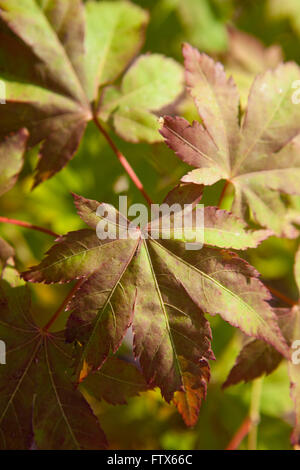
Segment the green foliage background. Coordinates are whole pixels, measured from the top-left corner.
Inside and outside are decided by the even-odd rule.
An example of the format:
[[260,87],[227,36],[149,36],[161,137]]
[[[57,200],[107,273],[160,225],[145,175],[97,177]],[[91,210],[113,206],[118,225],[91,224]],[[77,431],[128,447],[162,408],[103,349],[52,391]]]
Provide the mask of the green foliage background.
[[[188,430],[174,407],[163,402],[159,391],[152,391],[130,400],[128,406],[113,406],[102,403],[93,403],[112,449],[224,449],[249,412],[251,396],[251,384],[234,386],[223,392],[221,386],[231,368],[242,343],[242,338],[239,332],[215,317],[212,321],[213,335],[213,346],[217,360],[212,366],[212,378],[208,391],[208,397],[202,406],[199,421],[195,428]],[[160,52],[182,62],[181,43],[187,41],[213,56],[222,59],[228,51],[228,42],[226,24],[230,24],[258,38],[267,46],[278,43],[282,48],[285,60],[293,60],[300,63],[300,4],[298,0],[281,2],[268,0],[135,0],[137,4],[150,11],[151,18],[143,51]],[[31,151],[17,185],[1,198],[0,211],[8,217],[16,218],[49,228],[58,233],[63,233],[83,227],[74,209],[70,192],[75,192],[89,198],[117,205],[119,194],[127,194],[130,202],[143,202],[142,197],[130,181],[109,147],[91,122],[76,156],[63,171],[31,192],[33,170],[37,157],[37,149]],[[186,171],[185,165],[163,144],[129,144],[114,136],[116,142],[142,180],[147,191],[154,201],[161,202],[164,196]],[[276,372],[264,379],[261,406],[261,420],[258,433],[258,449],[290,449],[289,437],[292,423],[292,404],[289,394],[288,379],[284,363]],[[277,287],[292,298],[296,296],[292,270],[297,241],[270,238],[254,251],[249,250],[247,254],[250,261],[261,273],[264,279],[270,286]],[[9,225],[1,224],[0,234],[15,247],[20,270],[38,263],[53,241],[51,237]],[[41,325],[46,323],[69,290],[70,286],[33,286],[36,319]],[[209,201],[210,205],[217,202],[222,185],[217,184],[205,192],[204,202]],[[178,113],[190,120],[196,115],[192,104],[186,101]],[[247,440],[243,440],[240,448],[247,448]],[[274,305],[283,307],[277,300]],[[294,204],[300,205],[296,198]]]

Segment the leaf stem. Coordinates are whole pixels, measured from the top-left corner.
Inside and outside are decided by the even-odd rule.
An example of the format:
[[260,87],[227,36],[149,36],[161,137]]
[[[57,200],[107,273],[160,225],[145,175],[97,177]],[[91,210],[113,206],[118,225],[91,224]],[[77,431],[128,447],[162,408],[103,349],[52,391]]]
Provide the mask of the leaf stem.
[[251,396],[250,411],[251,428],[249,432],[248,439],[248,450],[257,450],[257,435],[258,427],[260,419],[260,407],[262,387],[263,382],[263,378],[260,378],[253,381],[252,384]]
[[286,303],[287,305],[294,306],[298,304],[298,302],[291,299],[284,294],[280,292],[274,288],[266,284],[265,285],[272,294]]
[[251,417],[247,416],[235,434],[226,448],[226,450],[236,450],[247,435],[249,432],[251,428],[252,423],[250,418]]
[[227,179],[222,190],[218,203],[218,208],[220,208],[222,203],[228,187],[230,183],[229,179],[228,181]]
[[54,237],[58,239],[59,235],[52,231],[42,227],[37,226],[27,222],[14,219],[10,219],[5,217],[0,217],[0,222],[11,224],[19,226],[38,231],[45,233]]
[[151,199],[146,192],[142,183],[131,166],[126,158],[119,150],[109,135],[100,123],[99,119],[94,115],[93,119],[98,129],[102,134],[105,138],[118,159],[132,181],[144,197],[149,205],[153,203]]
[[258,426],[260,419],[260,407],[263,378],[260,378],[253,381],[252,384],[251,399],[249,416],[247,416],[238,429],[226,448],[226,450],[236,450],[239,446],[245,437],[248,435],[248,450],[256,450],[257,446],[257,434]]
[[65,309],[70,300],[72,299],[75,293],[80,287],[86,279],[87,278],[83,278],[76,282],[76,283],[71,290],[58,309],[50,319],[46,325],[42,330],[47,332],[50,328],[55,322],[59,316]]

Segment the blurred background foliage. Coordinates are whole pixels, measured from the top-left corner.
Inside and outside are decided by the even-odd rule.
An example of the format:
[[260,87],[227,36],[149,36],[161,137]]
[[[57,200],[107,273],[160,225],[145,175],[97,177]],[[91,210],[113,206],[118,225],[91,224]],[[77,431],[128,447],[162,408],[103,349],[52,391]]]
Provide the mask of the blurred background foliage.
[[[151,18],[142,52],[160,52],[182,62],[181,43],[187,41],[223,62],[228,72],[234,76],[240,89],[243,108],[253,76],[282,59],[300,62],[300,0],[145,0],[135,0],[137,4],[150,11]],[[112,449],[224,449],[248,414],[251,400],[251,384],[238,385],[222,391],[221,387],[245,338],[219,318],[210,318],[213,332],[213,347],[217,360],[212,366],[212,377],[207,400],[203,403],[198,424],[192,429],[186,428],[174,407],[162,401],[159,391],[150,391],[130,400],[127,406],[113,406],[102,403],[92,403],[106,433]],[[127,194],[130,203],[143,202],[142,197],[130,181],[109,147],[91,122],[75,157],[64,170],[31,192],[32,172],[37,159],[38,149],[31,150],[17,185],[0,199],[0,212],[7,217],[21,219],[50,229],[60,234],[84,227],[74,209],[70,192],[75,192],[84,196],[117,205],[119,195]],[[112,133],[114,139],[142,180],[147,191],[155,202],[160,202],[186,171],[185,165],[163,144],[132,144],[125,142]],[[258,431],[258,449],[288,449],[292,422],[292,409],[285,363],[277,371],[264,379],[261,406],[261,419]],[[273,237],[262,243],[259,248],[243,254],[259,270],[267,284],[293,298],[297,296],[293,276],[293,262],[298,240],[281,240]],[[0,234],[12,244],[16,250],[18,267],[22,270],[39,262],[53,242],[51,237],[15,226],[0,224]],[[70,285],[50,286],[31,286],[34,298],[34,316],[43,326],[70,289]],[[189,98],[185,97],[177,106],[176,112],[191,120],[198,116]],[[205,190],[203,202],[210,205],[217,204],[223,183],[219,183]],[[242,35],[236,37],[232,27],[251,35],[252,39]],[[300,201],[295,197],[292,204],[299,209]],[[239,448],[247,449],[247,439],[243,440]],[[286,306],[274,298],[274,306]],[[119,354],[127,354],[125,345]],[[62,318],[57,328],[66,320]]]

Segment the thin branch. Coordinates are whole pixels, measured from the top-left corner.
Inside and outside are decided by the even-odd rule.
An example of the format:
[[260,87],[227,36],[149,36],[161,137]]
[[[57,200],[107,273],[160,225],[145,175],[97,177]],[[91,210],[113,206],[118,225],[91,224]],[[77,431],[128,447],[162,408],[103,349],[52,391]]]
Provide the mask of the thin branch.
[[258,426],[260,419],[260,407],[261,397],[263,378],[260,378],[253,381],[252,384],[251,399],[249,416],[247,416],[238,429],[235,434],[226,448],[226,450],[236,450],[239,446],[245,437],[248,435],[248,450],[256,450],[257,444],[257,432]]
[[285,302],[287,305],[294,306],[298,304],[298,302],[293,300],[277,290],[272,287],[265,284],[265,285],[273,295],[277,297],[279,299]]
[[250,412],[251,428],[248,435],[248,450],[257,450],[257,437],[258,427],[260,420],[260,410],[261,396],[262,390],[263,378],[258,378],[252,382],[251,400],[250,407]]
[[130,178],[135,185],[142,194],[150,206],[153,203],[151,199],[148,195],[144,188],[142,183],[129,163],[126,158],[119,150],[109,135],[99,122],[98,118],[95,115],[93,119],[98,129],[102,134],[105,138],[113,151],[117,157]]
[[222,190],[218,203],[218,208],[220,208],[226,193],[228,187],[230,183],[229,179],[228,181],[227,179]]
[[235,434],[226,448],[226,450],[236,450],[239,446],[243,440],[248,434],[251,428],[252,424],[251,420],[249,416],[247,416],[245,420],[244,420],[239,428]]
[[59,235],[52,231],[42,227],[37,226],[27,222],[14,219],[10,219],[5,217],[0,217],[0,222],[11,224],[19,226],[38,231],[45,233],[56,238],[60,237],[59,236]]
[[76,283],[55,313],[51,318],[43,329],[44,331],[48,331],[50,328],[55,322],[59,316],[65,309],[70,300],[72,299],[75,293],[80,287],[86,279],[87,278],[83,278],[76,282]]

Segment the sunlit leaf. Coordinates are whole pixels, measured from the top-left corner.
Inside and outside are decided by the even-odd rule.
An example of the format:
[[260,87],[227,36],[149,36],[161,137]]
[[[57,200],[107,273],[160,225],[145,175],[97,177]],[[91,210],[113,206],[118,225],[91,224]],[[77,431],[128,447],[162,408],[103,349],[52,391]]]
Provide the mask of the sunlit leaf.
[[300,108],[292,97],[296,90],[292,87],[300,78],[300,69],[295,63],[280,64],[277,68],[258,75],[252,86],[244,119],[239,126],[239,96],[232,78],[227,79],[222,65],[188,45],[183,48],[185,60],[186,77],[189,90],[195,102],[203,124],[195,122],[191,125],[182,118],[166,117],[161,132],[167,143],[183,161],[197,168],[184,177],[182,181],[210,185],[220,180],[226,180],[234,186],[235,192],[233,210],[238,216],[247,217],[247,209],[251,209],[254,218],[261,225],[269,228],[278,234],[294,235],[292,228],[286,221],[286,208],[280,197],[280,193],[299,194],[300,160],[299,142]]
[[[51,249],[42,263],[22,275],[30,282],[66,282],[78,278],[86,278],[69,304],[70,313],[67,336],[70,342],[76,340],[81,347],[77,364],[77,378],[83,379],[81,372],[84,367],[85,375],[100,368],[111,351],[116,352],[129,327],[133,327],[135,357],[139,359],[144,374],[148,383],[160,387],[163,395],[169,402],[175,391],[184,390],[185,371],[190,372],[205,359],[213,359],[209,343],[210,335],[203,313],[219,314],[227,321],[251,336],[262,339],[274,345],[284,355],[288,354],[287,347],[281,335],[273,312],[267,302],[269,294],[257,278],[257,272],[236,254],[209,246],[210,241],[199,251],[188,251],[174,227],[172,240],[151,237],[151,227],[155,221],[143,229],[129,226],[129,222],[112,207],[76,196],[75,201],[80,216],[93,230],[83,230],[62,236]],[[98,222],[105,222],[110,239],[98,240],[95,230]],[[97,207],[104,209],[105,217],[96,216]],[[127,228],[131,234],[127,239],[124,235]],[[213,237],[213,244],[218,244],[218,237]],[[116,227],[120,233],[113,237]],[[213,213],[209,225],[213,226]],[[221,229],[221,218],[217,223]]]
[[182,68],[173,60],[162,56],[158,54],[141,56],[133,65],[125,75],[121,84],[120,90],[114,87],[107,88],[102,98],[100,112],[100,116],[106,121],[113,112],[114,125],[116,130],[120,136],[126,140],[136,142],[140,140],[145,140],[149,142],[159,141],[161,137],[158,131],[159,128],[158,119],[153,112],[158,111],[171,102],[179,95],[182,89],[183,75]]
[[[0,78],[6,90],[5,103],[0,107],[1,137],[25,127],[30,131],[28,147],[39,145],[39,158],[35,178],[35,185],[45,181],[63,168],[74,155],[84,134],[87,123],[92,120],[98,100],[99,88],[111,83],[125,70],[142,46],[145,28],[148,20],[147,12],[127,1],[107,2],[99,2],[90,1],[85,4],[80,0],[0,0],[0,31],[1,37]],[[140,103],[139,109],[133,112],[134,129],[130,125],[131,140],[138,141],[144,138],[143,127],[149,140],[154,141],[154,132],[157,128],[154,118],[149,112],[172,102],[181,91],[181,67],[170,59],[161,59],[161,91],[156,94],[152,92],[144,104]],[[124,92],[129,87],[139,87],[145,74],[152,73],[149,69],[137,71],[140,77],[139,83],[132,82],[132,76],[136,75],[136,64],[127,72],[124,82]],[[119,118],[122,122],[118,127],[128,127],[127,108],[135,104],[128,102],[123,110],[123,119]],[[157,55],[147,57],[146,62],[156,67],[153,73],[157,70]],[[11,166],[12,177],[21,169],[16,160]],[[157,89],[157,76],[153,87]]]

